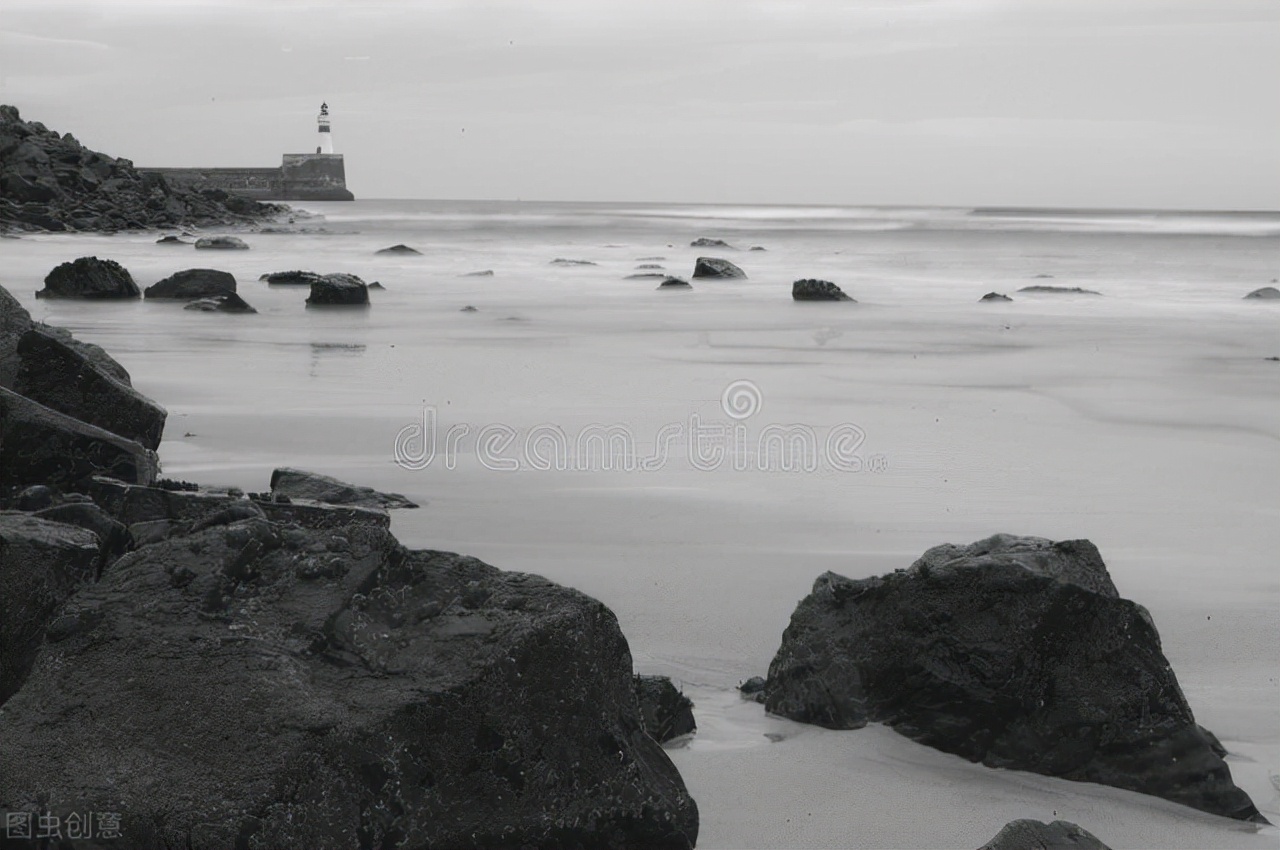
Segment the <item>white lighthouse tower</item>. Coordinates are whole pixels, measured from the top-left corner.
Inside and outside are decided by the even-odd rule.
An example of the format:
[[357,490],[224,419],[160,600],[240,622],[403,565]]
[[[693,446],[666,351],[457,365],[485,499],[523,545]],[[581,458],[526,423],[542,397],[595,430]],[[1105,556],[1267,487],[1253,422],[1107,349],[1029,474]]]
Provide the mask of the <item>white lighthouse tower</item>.
[[318,126],[319,142],[316,153],[320,154],[334,154],[329,114],[327,103],[322,103],[318,117]]

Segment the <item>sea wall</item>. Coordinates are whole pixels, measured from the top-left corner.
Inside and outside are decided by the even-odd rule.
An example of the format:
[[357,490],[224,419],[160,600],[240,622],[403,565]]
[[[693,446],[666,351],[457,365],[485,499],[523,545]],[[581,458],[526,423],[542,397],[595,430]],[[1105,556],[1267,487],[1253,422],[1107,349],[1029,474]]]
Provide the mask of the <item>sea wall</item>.
[[354,200],[352,193],[346,189],[343,156],[339,154],[284,154],[281,166],[273,168],[145,168],[139,170],[163,175],[167,181],[192,188],[215,188],[258,200]]

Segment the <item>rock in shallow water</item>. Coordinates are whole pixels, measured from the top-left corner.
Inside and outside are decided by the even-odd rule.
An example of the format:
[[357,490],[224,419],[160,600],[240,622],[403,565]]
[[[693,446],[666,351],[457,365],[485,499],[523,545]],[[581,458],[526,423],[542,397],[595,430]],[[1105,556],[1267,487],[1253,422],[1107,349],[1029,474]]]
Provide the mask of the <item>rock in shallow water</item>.
[[635,689],[641,713],[642,724],[646,732],[657,742],[664,743],[676,738],[696,731],[696,723],[693,713],[694,704],[665,676],[635,675],[634,680]]
[[187,269],[176,273],[146,288],[143,296],[148,299],[178,299],[185,300],[210,297],[237,292],[236,278],[228,272],[212,269]]
[[1150,615],[1138,604],[1119,598],[1096,548],[1091,543],[998,535],[965,547],[943,546],[932,548],[908,570],[858,581],[826,572],[795,611],[768,673],[766,708],[775,714],[831,728],[854,729],[873,721],[886,723],[909,738],[983,764],[1114,786],[1157,796],[1216,814],[1247,820],[1262,819],[1247,795],[1233,784],[1229,769],[1195,720],[1166,658]]
[[813,279],[801,279],[793,282],[792,294],[793,300],[802,301],[855,301],[835,284],[829,281]]
[[1244,296],[1245,299],[1267,300],[1274,299],[1280,299],[1280,289],[1270,286],[1266,286],[1253,291]]
[[692,277],[697,278],[726,279],[743,279],[747,277],[744,271],[731,262],[720,258],[698,257],[695,263],[695,267]]
[[981,302],[1012,302],[1012,298],[1004,294],[992,291],[979,298]]
[[250,246],[238,237],[223,235],[221,236],[202,237],[196,240],[195,249],[228,250],[248,250]]
[[306,301],[308,306],[369,306],[368,285],[357,276],[343,273],[327,274],[311,284],[310,294]]
[[45,288],[36,293],[37,298],[76,298],[91,299],[136,298],[140,296],[140,291],[129,272],[114,260],[101,260],[96,257],[81,257],[74,261],[61,264],[53,269],[44,280]]
[[250,305],[241,297],[234,292],[218,296],[196,299],[184,305],[184,309],[211,312],[239,313],[246,314],[257,313],[257,310]]
[[10,810],[121,812],[122,846],[281,847],[692,847],[697,837],[697,809],[669,758],[641,726],[628,648],[612,613],[598,601],[535,576],[506,572],[448,552],[407,552],[383,529],[364,525],[311,533],[252,517],[155,543],[118,561],[97,585],[84,588],[62,614],[81,626],[41,650],[24,685],[0,713],[0,807]]

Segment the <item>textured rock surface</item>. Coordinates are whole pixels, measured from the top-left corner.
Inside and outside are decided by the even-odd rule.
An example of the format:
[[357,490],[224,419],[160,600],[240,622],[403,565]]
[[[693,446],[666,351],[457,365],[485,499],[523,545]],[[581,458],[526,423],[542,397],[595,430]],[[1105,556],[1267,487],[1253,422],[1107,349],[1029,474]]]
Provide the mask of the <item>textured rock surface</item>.
[[1253,291],[1244,296],[1245,299],[1280,299],[1280,289],[1270,286],[1266,286]]
[[635,675],[634,680],[635,690],[640,709],[642,724],[646,732],[657,742],[662,743],[696,731],[696,724],[693,712],[694,703],[677,689],[667,676]]
[[369,304],[367,284],[355,275],[340,273],[325,275],[311,284],[310,294],[306,301],[309,306],[361,306]]
[[1236,819],[1262,819],[1245,793],[1236,787],[1213,742],[1197,724],[1166,658],[1150,615],[1139,605],[1118,596],[1097,550],[1091,543],[1000,535],[966,546],[936,546],[907,570],[857,581],[826,572],[796,609],[769,670],[766,707],[775,714],[832,728],[853,729],[877,720],[920,742],[983,764],[1126,788]]
[[737,266],[731,262],[720,258],[698,257],[695,263],[695,267],[692,278],[739,279],[746,278],[746,274]]
[[690,243],[691,247],[733,248],[730,244],[720,239],[701,237]]
[[17,348],[20,364],[13,388],[17,392],[45,406],[138,443],[154,451],[159,445],[168,413],[153,401],[99,367],[87,357],[44,328],[33,327],[20,338]]
[[37,122],[24,122],[15,106],[0,106],[0,230],[51,231],[108,231],[257,222],[287,213],[284,206],[258,203],[221,192],[199,192],[170,184],[158,174],[140,174],[129,160],[109,156],[85,148],[69,134],[62,135]]
[[290,270],[265,274],[259,279],[269,284],[282,285],[310,285],[322,279],[322,275],[314,272],[298,270]]
[[792,294],[793,300],[802,301],[854,301],[840,287],[829,281],[813,279],[801,279],[793,282]]
[[195,249],[214,250],[247,250],[250,246],[238,237],[227,235],[203,237],[196,240]]
[[1004,294],[992,291],[983,295],[980,299],[981,302],[1009,302],[1013,300],[1012,298]]
[[1048,824],[1036,820],[1022,819],[1010,822],[990,841],[978,850],[1111,850],[1096,837],[1076,824],[1059,820]]
[[188,300],[211,297],[237,292],[237,283],[235,277],[230,273],[218,270],[197,268],[180,271],[146,288],[144,298],[177,299]]
[[83,298],[88,299],[137,298],[141,293],[129,272],[114,260],[101,260],[96,257],[82,257],[73,261],[61,264],[53,269],[44,280],[45,288],[36,293],[37,298]]
[[132,545],[131,537],[126,527],[92,502],[66,502],[61,504],[49,506],[37,511],[35,517],[88,530],[97,536],[99,544],[99,556],[95,575],[100,574],[104,568],[126,552]]
[[137,443],[60,413],[4,388],[0,388],[0,489],[18,489],[36,483],[46,484],[61,490],[74,489],[77,483],[94,475],[108,475],[126,481],[146,484],[154,480],[158,471],[158,463],[154,453]]
[[0,715],[0,808],[66,814],[75,809],[122,813],[120,848],[593,847],[689,848],[697,837],[697,810],[672,763],[641,726],[627,645],[610,610],[593,599],[534,576],[501,572],[476,560],[439,552],[406,552],[382,529],[366,525],[312,533],[252,517],[154,543],[122,558],[94,585],[82,588],[57,619],[65,625],[41,649],[25,684]]
[[334,478],[316,473],[289,468],[278,468],[273,471],[270,482],[272,496],[285,496],[291,499],[303,498],[331,504],[352,505],[389,509],[396,508],[417,508],[416,504],[400,494],[379,492],[367,487],[352,485]]
[[60,523],[19,513],[0,512],[0,614],[0,703],[7,701],[26,679],[47,628],[63,604],[80,584],[95,579],[99,562],[99,540],[92,532]]

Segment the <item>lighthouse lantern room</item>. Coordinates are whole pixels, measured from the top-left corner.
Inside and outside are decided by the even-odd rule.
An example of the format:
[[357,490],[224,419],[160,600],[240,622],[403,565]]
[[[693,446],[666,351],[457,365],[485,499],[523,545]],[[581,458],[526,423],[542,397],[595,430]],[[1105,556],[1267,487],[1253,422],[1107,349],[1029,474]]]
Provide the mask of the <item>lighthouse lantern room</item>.
[[318,117],[318,124],[319,144],[316,152],[319,154],[334,154],[328,106],[326,102],[321,105]]

